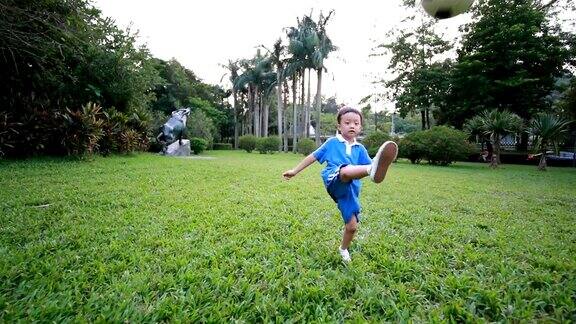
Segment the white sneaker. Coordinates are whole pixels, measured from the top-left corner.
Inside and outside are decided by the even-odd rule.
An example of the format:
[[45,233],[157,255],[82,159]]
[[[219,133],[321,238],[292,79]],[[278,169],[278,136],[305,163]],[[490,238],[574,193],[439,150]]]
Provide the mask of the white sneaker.
[[349,253],[347,249],[341,249],[341,247],[339,247],[338,250],[344,262],[350,262],[351,260],[350,254]]
[[370,177],[373,182],[378,183],[382,182],[384,180],[387,171],[392,162],[396,159],[398,151],[398,147],[396,143],[392,141],[386,141],[379,149],[376,155],[373,160],[371,167],[370,173]]

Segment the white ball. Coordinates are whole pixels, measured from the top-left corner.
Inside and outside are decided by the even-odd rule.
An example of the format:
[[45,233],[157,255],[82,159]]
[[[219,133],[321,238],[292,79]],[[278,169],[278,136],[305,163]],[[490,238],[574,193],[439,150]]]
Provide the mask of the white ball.
[[430,15],[438,19],[443,19],[450,18],[465,12],[470,8],[474,0],[421,0],[421,4],[424,10]]

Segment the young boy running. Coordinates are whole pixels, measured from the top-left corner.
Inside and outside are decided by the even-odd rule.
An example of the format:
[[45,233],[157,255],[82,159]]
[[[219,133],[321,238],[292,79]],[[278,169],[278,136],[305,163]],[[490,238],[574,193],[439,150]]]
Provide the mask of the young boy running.
[[337,204],[345,224],[344,232],[339,252],[345,262],[351,261],[348,248],[356,232],[361,208],[359,200],[361,185],[360,179],[368,176],[376,183],[382,182],[391,163],[395,160],[398,150],[397,144],[391,141],[385,142],[379,149],[373,161],[369,157],[366,148],[356,140],[362,128],[363,116],[357,109],[345,107],[340,109],[337,115],[337,126],[339,133],[334,137],[329,138],[326,142],[315,151],[306,157],[294,168],[283,173],[284,178],[288,180],[316,161],[321,163],[327,162],[326,166],[321,173],[324,184],[329,194]]

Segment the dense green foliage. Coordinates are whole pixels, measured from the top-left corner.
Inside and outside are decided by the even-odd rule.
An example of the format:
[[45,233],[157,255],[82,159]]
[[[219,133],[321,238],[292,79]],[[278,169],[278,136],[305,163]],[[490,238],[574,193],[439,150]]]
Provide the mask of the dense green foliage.
[[[559,106],[558,113],[569,119],[573,119],[572,108],[567,104],[570,100],[570,90],[555,96],[559,79],[574,80],[574,70],[576,54],[574,28],[560,19],[559,13],[565,10],[574,10],[574,3],[566,0],[529,0],[525,1],[509,0],[476,1],[472,9],[473,21],[463,26],[461,44],[450,44],[435,32],[436,21],[426,16],[419,25],[413,23],[414,15],[389,34],[393,41],[380,45],[384,52],[376,51],[373,55],[390,55],[389,68],[395,71],[395,78],[384,82],[388,98],[395,100],[397,109],[403,117],[414,112],[421,114],[422,129],[430,128],[432,115],[438,124],[447,124],[461,128],[464,122],[486,109],[508,110],[518,115],[527,122],[538,113],[551,110],[554,105]],[[457,60],[446,60],[447,54],[457,49]],[[524,149],[528,143],[525,135],[521,140]],[[404,5],[413,6],[415,2],[405,1]]]
[[376,155],[377,152],[380,146],[385,142],[389,140],[391,140],[391,138],[388,134],[383,132],[378,131],[369,134],[362,139],[362,144],[364,145],[367,150],[369,155],[372,156]]
[[228,143],[214,143],[213,146],[213,150],[232,150],[233,148],[232,144]]
[[576,179],[574,169],[552,168],[545,174],[530,166],[506,166],[495,171],[478,164],[458,163],[450,169],[396,162],[381,186],[365,180],[362,191],[363,219],[351,248],[352,264],[344,266],[336,250],[341,239],[342,221],[333,201],[326,193],[319,175],[322,166],[315,164],[290,181],[282,181],[280,174],[302,160],[300,155],[286,154],[263,155],[232,151],[209,152],[214,159],[168,158],[150,154],[124,157],[96,158],[89,163],[67,160],[0,161],[0,318],[0,322],[211,322],[234,321],[257,322],[365,322],[485,322],[570,322],[575,314],[576,266],[574,183]]
[[317,147],[314,140],[307,138],[306,138],[299,140],[297,149],[298,153],[302,154],[306,156],[312,153]]
[[201,138],[193,137],[190,140],[190,147],[192,152],[197,155],[203,152],[208,147],[208,143],[205,139]]
[[568,133],[570,122],[562,118],[558,118],[557,116],[549,114],[540,114],[533,119],[530,124],[529,131],[534,137],[534,146],[538,152],[542,154],[540,159],[539,168],[541,170],[546,170],[546,152],[551,146],[558,152],[558,144]]
[[[136,47],[136,34],[119,29],[111,19],[105,17],[86,0],[46,1],[9,1],[0,2],[0,126],[0,155],[13,156],[43,155],[48,154],[122,153],[146,149],[150,139],[158,135],[158,127],[167,120],[167,114],[183,106],[202,111],[214,125],[208,142],[228,140],[231,136],[230,109],[223,99],[229,95],[222,88],[202,83],[194,74],[173,60],[166,62],[153,58],[145,47]],[[88,106],[99,106],[98,112],[87,110]]]
[[256,150],[262,154],[273,153],[278,151],[281,142],[279,137],[277,136],[270,136],[268,137],[262,137],[257,139],[256,148]]
[[251,153],[256,147],[258,140],[255,136],[251,135],[244,135],[239,138],[239,148],[246,151],[246,152]]
[[410,159],[411,163],[416,164],[420,163],[422,159],[426,156],[427,148],[424,134],[422,135],[424,131],[417,131],[406,135],[404,138],[402,138],[399,144],[399,149],[398,156],[400,157]]
[[428,130],[414,132],[409,134],[400,141],[400,149],[399,156],[407,158],[413,163],[418,163],[423,159],[427,159],[429,164],[440,165],[448,165],[456,161],[465,159],[473,152],[474,148],[467,140],[468,136],[466,133],[446,126],[435,126]]
[[550,103],[547,98],[554,89],[556,79],[564,75],[565,65],[575,58],[570,51],[571,36],[561,31],[555,13],[540,9],[538,1],[489,0],[480,2],[476,9],[476,20],[466,27],[458,59],[453,71],[452,89],[449,98],[439,113],[439,121],[459,126],[467,119],[487,108],[496,108],[509,110],[527,121],[538,113],[550,109]]

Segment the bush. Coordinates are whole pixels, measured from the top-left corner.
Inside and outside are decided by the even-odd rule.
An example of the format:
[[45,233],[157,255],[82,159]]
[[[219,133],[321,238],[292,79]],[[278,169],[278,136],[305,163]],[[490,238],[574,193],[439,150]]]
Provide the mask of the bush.
[[426,145],[424,142],[424,131],[417,131],[412,133],[407,134],[404,138],[402,138],[399,144],[399,151],[398,156],[400,157],[409,159],[413,164],[418,164],[426,154]]
[[214,143],[213,146],[213,150],[232,150],[232,144],[228,143]]
[[277,152],[280,144],[280,138],[277,136],[272,136],[268,137],[265,137],[257,139],[256,148],[261,154],[272,153]]
[[63,121],[63,129],[64,135],[62,139],[62,144],[67,151],[68,155],[82,155],[86,154],[91,155],[97,151],[99,141],[104,135],[103,129],[104,119],[104,115],[101,111],[101,106],[93,103],[88,103],[79,110],[73,111],[67,108],[62,115]]
[[256,147],[257,139],[255,136],[251,135],[244,135],[239,138],[239,148],[245,150],[249,153],[251,153]]
[[194,137],[190,139],[190,147],[192,152],[197,155],[201,153],[206,149],[208,145],[208,141],[202,138],[200,138]]
[[380,146],[385,142],[391,140],[391,137],[386,133],[380,131],[376,131],[368,135],[362,140],[362,144],[367,148],[368,153],[371,157],[375,156]]
[[298,153],[300,153],[306,156],[313,152],[316,148],[316,145],[314,140],[308,138],[304,138],[306,139],[303,139],[298,142],[297,149]]
[[427,152],[426,157],[430,164],[444,165],[448,165],[457,160],[464,160],[474,149],[472,145],[467,141],[468,136],[465,132],[445,126],[436,126],[424,132],[427,132],[426,140],[427,148]]
[[407,158],[413,163],[419,163],[423,158],[427,159],[430,164],[439,165],[448,165],[457,160],[465,160],[474,148],[471,144],[467,142],[467,134],[461,131],[445,126],[436,126],[428,130],[411,133],[406,136],[400,143],[400,156]]
[[114,153],[128,154],[140,150],[147,150],[150,141],[146,135],[146,127],[139,126],[130,115],[123,113],[111,108],[105,115],[106,117],[102,126],[103,134],[98,143],[100,153],[105,156]]

